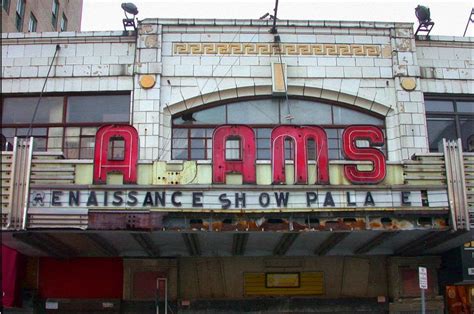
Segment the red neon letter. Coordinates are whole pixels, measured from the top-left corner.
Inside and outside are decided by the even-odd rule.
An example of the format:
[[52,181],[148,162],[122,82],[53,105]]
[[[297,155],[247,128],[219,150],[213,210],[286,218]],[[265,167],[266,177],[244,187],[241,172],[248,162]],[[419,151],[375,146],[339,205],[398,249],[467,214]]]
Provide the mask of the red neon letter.
[[317,171],[317,176],[316,183],[323,184],[329,184],[328,154],[327,137],[325,132],[322,128],[315,126],[278,126],[273,129],[271,134],[272,152],[273,184],[285,183],[286,179],[285,174],[285,157],[284,140],[289,137],[294,141],[295,147],[295,180],[297,184],[308,184],[307,161],[307,141],[311,139],[315,141],[317,161],[316,163]]
[[[135,128],[130,125],[108,125],[100,127],[96,134],[94,158],[94,173],[93,180],[95,184],[106,184],[107,173],[112,172],[118,172],[123,174],[123,179],[124,183],[137,183],[137,171],[136,171],[138,156],[138,134]],[[109,142],[113,138],[121,138],[124,142],[124,149],[123,160],[111,160],[108,158],[109,148]]]
[[[345,177],[352,183],[357,184],[377,183],[381,181],[385,178],[386,172],[385,155],[378,149],[372,147],[384,145],[384,138],[382,130],[376,126],[368,125],[355,125],[345,128],[343,135],[343,151],[346,158],[350,160],[361,161],[372,161],[372,170],[368,171],[364,171],[358,170],[356,165],[345,165],[344,168]],[[357,147],[357,140],[367,140],[370,147]]]
[[[224,125],[216,128],[213,134],[213,149],[212,153],[213,167],[213,183],[225,183],[225,178],[227,173],[241,173],[243,178],[243,183],[256,183],[255,156],[256,158],[256,146],[254,132],[250,127],[242,125]],[[238,138],[240,141],[240,160],[226,160],[226,141],[230,138]]]

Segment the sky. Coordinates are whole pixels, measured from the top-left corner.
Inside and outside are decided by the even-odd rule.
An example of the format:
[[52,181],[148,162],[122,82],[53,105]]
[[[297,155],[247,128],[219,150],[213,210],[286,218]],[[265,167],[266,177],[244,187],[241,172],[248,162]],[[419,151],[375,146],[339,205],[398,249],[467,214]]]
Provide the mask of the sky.
[[[311,20],[330,20],[408,22],[418,24],[414,11],[415,7],[419,4],[429,7],[432,19],[435,23],[430,35],[462,36],[466,27],[473,5],[472,0],[455,0],[451,1],[429,0],[414,1],[410,0],[374,0],[370,1],[352,0],[333,0],[329,1],[305,0],[279,0],[277,18],[282,19]],[[124,14],[120,6],[122,2],[132,2],[138,7],[139,13],[136,17],[140,20],[147,18],[211,18],[234,19],[257,19],[266,13],[273,14],[275,0],[172,0],[84,0],[81,31],[123,30],[122,21]],[[466,36],[474,36],[474,23],[470,23]]]

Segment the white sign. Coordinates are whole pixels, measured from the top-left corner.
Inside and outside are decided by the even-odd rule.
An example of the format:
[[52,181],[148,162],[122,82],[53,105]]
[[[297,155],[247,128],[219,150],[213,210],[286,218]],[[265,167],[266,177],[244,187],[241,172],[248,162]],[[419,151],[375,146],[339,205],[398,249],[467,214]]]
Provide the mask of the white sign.
[[[184,209],[277,209],[284,208],[291,209],[314,208],[331,210],[335,208],[394,208],[423,207],[421,191],[397,191],[389,189],[359,190],[320,189],[308,190],[240,190],[236,191],[228,190],[168,190],[156,188],[150,189],[138,189],[90,189],[84,190],[66,189],[32,190],[30,194],[30,208],[114,208],[141,209],[146,208],[169,209],[175,208]],[[428,191],[428,207],[448,207],[446,191]]]
[[474,268],[468,268],[468,275],[474,276]]
[[418,268],[419,272],[419,285],[420,289],[424,289],[424,290],[428,289],[428,283],[427,268],[425,267],[420,267]]

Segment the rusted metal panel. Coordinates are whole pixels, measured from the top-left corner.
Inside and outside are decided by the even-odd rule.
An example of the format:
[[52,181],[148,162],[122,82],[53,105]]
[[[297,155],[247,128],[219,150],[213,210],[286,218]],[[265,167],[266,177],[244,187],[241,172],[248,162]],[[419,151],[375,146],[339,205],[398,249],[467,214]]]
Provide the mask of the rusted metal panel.
[[197,174],[197,165],[196,161],[184,161],[183,163],[179,163],[174,164],[170,162],[157,161],[153,163],[153,181],[152,181],[154,185],[171,185],[192,184]]
[[163,213],[150,212],[134,213],[102,212],[89,212],[89,224],[88,229],[95,230],[157,230],[163,228],[163,217],[167,214]]

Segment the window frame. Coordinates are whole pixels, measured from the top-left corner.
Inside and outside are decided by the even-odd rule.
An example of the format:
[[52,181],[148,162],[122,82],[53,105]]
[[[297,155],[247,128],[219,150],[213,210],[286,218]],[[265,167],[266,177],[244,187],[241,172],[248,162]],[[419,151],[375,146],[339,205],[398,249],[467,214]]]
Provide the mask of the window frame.
[[2,0],[2,7],[5,11],[8,15],[9,13],[10,8],[11,0]]
[[[456,138],[462,138],[462,134],[461,119],[466,118],[474,120],[474,112],[470,113],[466,112],[458,112],[458,102],[465,102],[467,101],[474,102],[474,98],[464,95],[456,95],[434,94],[425,94],[424,102],[425,106],[425,114],[427,129],[428,131],[428,120],[438,118],[453,119],[455,124],[455,130]],[[453,106],[453,111],[428,111],[426,107],[426,101],[448,101],[452,102]],[[427,134],[429,147],[428,147],[430,152],[438,152],[438,150],[431,150],[431,143],[430,134]],[[467,144],[462,141],[462,149],[465,153],[468,151]]]
[[[227,122],[229,114],[228,109],[224,110],[225,122],[221,124],[195,124],[191,125],[181,124],[175,124],[174,120],[182,116],[208,109],[223,106],[235,104],[241,102],[263,100],[270,100],[277,99],[281,101],[278,104],[278,111],[279,123],[275,124],[259,124],[243,123],[255,130],[256,148],[256,160],[270,160],[271,156],[271,147],[269,147],[269,158],[259,156],[265,155],[268,148],[263,148],[259,149],[258,140],[262,140],[266,138],[258,135],[258,129],[272,129],[278,125],[293,125],[281,122],[285,115],[282,115],[282,101],[284,102],[286,98],[276,97],[260,96],[262,97],[243,97],[237,100],[233,99],[200,106],[196,109],[188,110],[172,115],[171,120],[171,125],[172,131],[170,140],[171,156],[172,160],[212,160],[212,149],[210,153],[208,151],[212,146],[212,135],[206,139],[211,140],[211,147],[208,147],[207,140],[203,158],[192,158],[191,149],[191,130],[200,129],[214,129],[217,125],[228,124],[233,124]],[[381,115],[359,107],[355,108],[348,105],[333,101],[297,96],[293,96],[289,100],[300,100],[318,103],[331,106],[331,122],[334,123],[334,111],[333,107],[341,107],[359,112],[378,119],[384,122],[379,126],[383,131],[386,140],[386,124],[385,117]],[[314,124],[325,129],[327,133],[329,129],[333,129],[336,134],[336,138],[332,137],[328,134],[328,142],[336,139],[339,141],[334,149],[329,148],[329,155],[336,154],[331,160],[339,160],[343,159],[342,146],[342,131],[349,124]],[[187,140],[187,148],[175,148],[174,139]],[[173,131],[177,129],[187,130],[186,138],[178,138],[174,136]],[[176,158],[175,149],[187,149],[187,156],[184,158]],[[285,160],[293,159],[293,154],[292,149],[285,146]],[[387,157],[387,144],[381,150]],[[311,124],[301,124],[305,126]]]
[[[93,152],[91,157],[84,157],[89,147],[82,147],[83,142],[91,139],[95,139],[95,135],[84,134],[87,128],[98,128],[103,125],[111,123],[114,124],[130,124],[131,91],[117,91],[119,92],[97,93],[76,93],[60,94],[48,93],[43,95],[43,97],[55,97],[62,98],[62,110],[60,122],[50,122],[33,123],[33,136],[37,139],[45,139],[45,150],[52,149],[60,149],[67,158],[72,159],[88,159],[93,158]],[[128,121],[100,122],[67,122],[67,116],[68,98],[74,96],[128,96],[130,101],[129,104]],[[30,124],[26,122],[16,123],[2,123],[1,133],[4,134],[4,129],[13,130],[13,136],[25,137],[22,135],[18,135],[22,129],[27,129]],[[67,157],[67,150],[71,150],[76,148],[67,148],[67,138],[78,138],[78,154],[77,158],[73,158]],[[13,94],[2,95],[0,105],[0,111],[3,114],[5,99],[32,97],[39,97],[39,94]],[[54,138],[60,138],[61,142],[60,147],[49,147],[50,141]],[[52,128],[62,128],[62,135],[50,136],[50,132]],[[79,135],[67,136],[67,132],[73,128],[79,128]],[[46,135],[35,135],[35,130],[46,129]]]
[[25,12],[26,0],[18,0],[15,12],[15,25],[18,32],[22,32],[23,28],[24,18]]
[[57,30],[58,19],[59,13],[59,0],[53,0],[52,3],[52,17],[51,21],[53,28],[53,30]]
[[66,16],[63,11],[62,18],[60,24],[60,31],[63,32],[67,31],[68,21],[67,17]]
[[33,13],[34,12],[30,12],[30,19],[28,25],[28,32],[36,32],[38,23],[38,21]]

